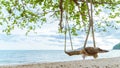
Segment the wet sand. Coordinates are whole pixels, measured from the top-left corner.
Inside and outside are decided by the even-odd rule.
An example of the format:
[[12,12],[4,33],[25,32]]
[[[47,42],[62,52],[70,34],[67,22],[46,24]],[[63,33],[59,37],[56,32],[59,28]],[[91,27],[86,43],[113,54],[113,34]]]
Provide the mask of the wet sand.
[[58,62],[54,62],[40,63],[26,64],[16,65],[12,65],[0,66],[0,68],[120,68],[120,57],[115,57],[117,58],[111,58],[97,59],[82,60],[72,61],[68,61]]

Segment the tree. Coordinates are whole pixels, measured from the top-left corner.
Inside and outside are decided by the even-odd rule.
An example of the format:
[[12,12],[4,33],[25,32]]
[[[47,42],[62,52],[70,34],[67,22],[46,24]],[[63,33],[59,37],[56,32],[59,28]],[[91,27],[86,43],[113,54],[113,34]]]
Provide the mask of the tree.
[[[0,0],[0,25],[3,26],[4,26],[3,32],[7,32],[5,33],[10,34],[11,30],[14,30],[14,28],[27,29],[27,33],[31,31],[32,29],[33,31],[37,28],[40,28],[43,23],[47,22],[48,16],[52,18],[53,18],[53,20],[59,19],[59,31],[63,32],[63,26],[65,22],[66,16],[67,13],[69,22],[73,22],[71,24],[71,28],[72,34],[76,35],[77,34],[76,31],[79,30],[83,30],[87,28],[89,20],[88,17],[88,9],[86,4],[86,0]],[[120,17],[120,11],[119,13],[120,8],[119,7],[120,1],[118,0],[93,0],[93,3],[92,1],[94,8],[93,10],[94,16],[92,17],[96,18],[100,18],[96,20],[94,19],[95,30],[96,29],[100,29],[98,30],[106,31],[105,27],[107,26],[112,27],[117,29],[116,24],[116,23],[120,23],[120,21],[115,19],[119,17]],[[100,14],[104,11],[106,11],[106,17]],[[115,24],[112,24],[114,20]],[[88,0],[89,4],[91,2]],[[108,11],[110,12],[107,12]]]

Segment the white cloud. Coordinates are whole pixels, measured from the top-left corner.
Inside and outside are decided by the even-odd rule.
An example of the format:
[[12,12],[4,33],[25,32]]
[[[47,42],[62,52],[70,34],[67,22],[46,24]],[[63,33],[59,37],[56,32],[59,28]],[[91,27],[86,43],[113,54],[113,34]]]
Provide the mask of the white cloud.
[[[12,33],[12,35],[8,36],[4,34],[0,34],[0,50],[5,50],[3,49],[8,50],[45,50],[56,49],[54,50],[64,49],[64,35],[59,34],[58,31],[57,27],[58,23],[50,23],[52,24],[47,24],[43,25],[41,29],[39,29],[35,30],[39,33],[35,34],[31,32],[28,36],[25,36],[25,31],[23,30],[15,29]],[[102,48],[108,49],[112,49],[112,47],[116,44],[120,42],[119,40],[120,38],[119,34],[120,34],[119,30],[115,31],[116,30],[112,30],[109,32],[105,32],[95,33],[96,39],[96,46]],[[72,35],[73,44],[74,48],[76,48],[83,47],[85,38],[85,36],[86,35],[82,34],[78,37],[77,36],[73,37]],[[92,42],[92,38],[90,36],[88,42],[87,46],[93,46]],[[68,38],[67,41],[67,48],[70,49],[70,43]]]

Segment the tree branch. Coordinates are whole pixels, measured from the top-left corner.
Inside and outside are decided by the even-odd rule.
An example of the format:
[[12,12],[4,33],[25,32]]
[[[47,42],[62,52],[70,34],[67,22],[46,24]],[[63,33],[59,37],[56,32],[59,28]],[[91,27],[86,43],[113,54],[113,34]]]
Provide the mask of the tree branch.
[[[120,4],[120,3],[116,2],[117,3],[113,2],[109,1],[110,2],[101,2],[95,1],[93,0],[93,4]],[[86,2],[85,0],[79,0],[79,2]],[[89,4],[91,2],[89,1],[88,1]]]
[[62,25],[63,17],[63,9],[62,4],[63,6],[63,0],[60,0],[59,6],[60,10],[60,21],[59,25],[61,30],[63,29]]

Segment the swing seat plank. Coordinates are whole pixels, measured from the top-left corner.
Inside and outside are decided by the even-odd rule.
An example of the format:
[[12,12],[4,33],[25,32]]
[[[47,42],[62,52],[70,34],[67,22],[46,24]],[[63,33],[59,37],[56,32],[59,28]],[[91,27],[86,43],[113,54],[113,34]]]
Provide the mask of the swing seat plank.
[[65,51],[65,53],[69,55],[69,56],[76,55],[80,55],[81,54],[81,50],[84,48],[78,48],[78,49]]
[[87,48],[81,48],[74,50],[65,51],[65,53],[69,55],[69,56],[76,55],[85,54],[83,55],[93,56],[98,54],[96,53],[105,53],[110,51],[99,48],[89,47],[85,47]]
[[65,53],[69,55],[70,56],[75,55],[79,55],[80,53],[80,51],[66,51]]

